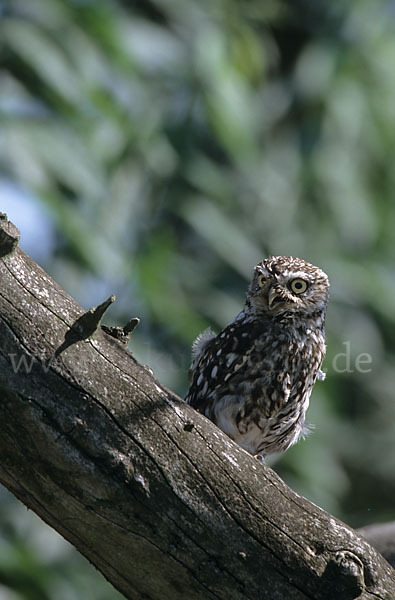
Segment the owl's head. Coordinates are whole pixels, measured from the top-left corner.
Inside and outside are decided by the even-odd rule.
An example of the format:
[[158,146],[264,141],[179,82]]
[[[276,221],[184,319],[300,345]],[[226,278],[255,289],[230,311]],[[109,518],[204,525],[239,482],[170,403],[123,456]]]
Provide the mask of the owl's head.
[[265,259],[255,267],[253,279],[247,294],[247,304],[256,312],[265,312],[274,316],[285,313],[313,314],[319,312],[325,313],[329,292],[329,283],[327,275],[320,269],[301,259],[293,257],[286,257],[278,256]]

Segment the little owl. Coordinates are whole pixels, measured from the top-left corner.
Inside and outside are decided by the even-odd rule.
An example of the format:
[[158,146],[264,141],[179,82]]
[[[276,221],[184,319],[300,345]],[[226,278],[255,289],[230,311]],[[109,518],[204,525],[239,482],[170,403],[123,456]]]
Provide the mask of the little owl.
[[263,458],[272,453],[284,452],[306,432],[305,417],[312,389],[317,378],[323,379],[324,375],[320,369],[325,352],[325,336],[324,323],[329,291],[328,277],[323,271],[301,259],[292,257],[269,257],[256,266],[244,307],[234,320],[217,335],[208,329],[193,343],[193,360],[190,372],[191,384],[186,401],[211,420],[231,438],[253,455],[259,454]]

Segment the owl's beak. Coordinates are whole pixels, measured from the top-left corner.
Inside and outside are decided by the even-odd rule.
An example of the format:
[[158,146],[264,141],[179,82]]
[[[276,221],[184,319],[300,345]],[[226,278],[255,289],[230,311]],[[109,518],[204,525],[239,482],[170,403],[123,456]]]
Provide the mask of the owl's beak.
[[268,303],[269,309],[273,309],[274,305],[280,302],[282,302],[286,299],[283,292],[280,288],[274,286],[269,290],[268,297]]

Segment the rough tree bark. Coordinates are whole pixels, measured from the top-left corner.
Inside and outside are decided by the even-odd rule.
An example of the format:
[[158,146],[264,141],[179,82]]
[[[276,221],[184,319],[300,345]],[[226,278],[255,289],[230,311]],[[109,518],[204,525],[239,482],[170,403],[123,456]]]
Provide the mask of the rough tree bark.
[[392,566],[395,567],[395,521],[390,522],[368,525],[357,530],[358,534],[363,536],[377,551],[381,553]]
[[17,230],[3,217],[0,222],[0,447],[0,482],[73,544],[129,599],[176,600],[285,600],[309,600],[393,599],[395,595],[395,573],[382,556],[354,531],[289,489],[270,468],[261,464],[226,437],[216,427],[155,380],[149,369],[137,363],[124,344],[99,328],[92,334],[106,305],[83,316],[84,310],[17,246]]

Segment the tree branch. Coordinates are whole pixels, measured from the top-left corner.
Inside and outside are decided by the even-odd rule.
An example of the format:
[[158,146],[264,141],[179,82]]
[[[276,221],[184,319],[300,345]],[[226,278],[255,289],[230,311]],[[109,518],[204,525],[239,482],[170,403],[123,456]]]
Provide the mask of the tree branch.
[[84,310],[17,247],[17,233],[4,219],[0,221],[0,280],[0,481],[39,516],[77,547],[127,598],[160,600],[257,600],[393,599],[395,580],[393,568],[358,534],[289,489],[269,467],[261,464],[226,437],[221,431],[155,380],[149,369],[138,364],[123,343],[98,328],[92,337],[84,337],[84,327],[60,353],[56,351],[70,339],[70,329],[83,316]]
[[358,534],[364,537],[377,551],[381,553],[390,564],[395,568],[395,521],[390,522],[375,524],[363,527],[357,530]]

